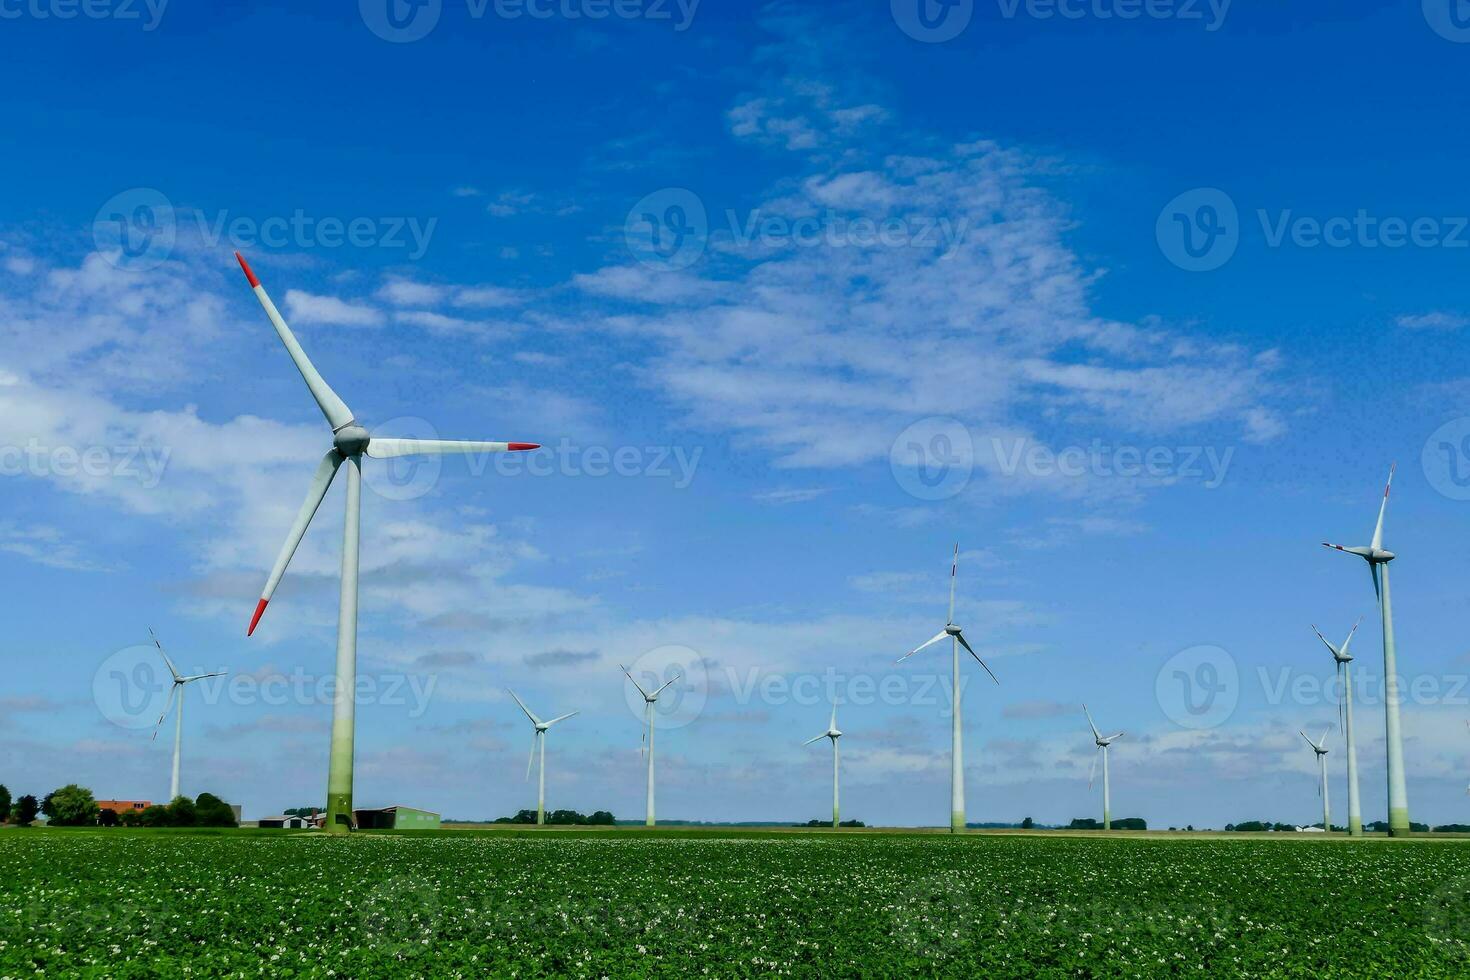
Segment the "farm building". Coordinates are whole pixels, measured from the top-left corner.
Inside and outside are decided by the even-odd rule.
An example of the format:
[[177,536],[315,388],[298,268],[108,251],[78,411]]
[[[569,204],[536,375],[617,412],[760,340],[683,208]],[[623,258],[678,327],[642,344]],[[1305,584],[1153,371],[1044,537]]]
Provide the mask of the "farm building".
[[95,800],[98,810],[110,810],[120,815],[125,812],[132,811],[140,812],[152,805],[150,801],[142,800]]
[[359,809],[354,811],[355,823],[359,829],[388,829],[411,830],[440,829],[441,819],[440,814],[410,807],[395,805],[378,809]]
[[313,825],[312,818],[298,815],[280,815],[260,818],[257,822],[257,827],[264,828],[305,829]]

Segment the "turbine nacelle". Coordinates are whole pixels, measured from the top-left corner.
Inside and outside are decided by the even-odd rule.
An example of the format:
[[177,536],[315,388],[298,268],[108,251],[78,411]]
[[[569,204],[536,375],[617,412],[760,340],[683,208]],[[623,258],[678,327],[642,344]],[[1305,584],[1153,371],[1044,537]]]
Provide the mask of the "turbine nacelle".
[[334,433],[334,446],[343,456],[349,458],[362,455],[366,452],[371,441],[370,434],[367,429],[354,421]]
[[945,628],[945,633],[951,636],[959,637],[962,633],[962,628],[958,624],[950,623]]

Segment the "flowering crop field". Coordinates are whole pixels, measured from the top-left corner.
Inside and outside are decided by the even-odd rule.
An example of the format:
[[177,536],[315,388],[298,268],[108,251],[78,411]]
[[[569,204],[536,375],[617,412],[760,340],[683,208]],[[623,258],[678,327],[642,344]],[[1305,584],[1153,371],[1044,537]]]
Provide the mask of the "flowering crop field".
[[11,830],[0,832],[0,977],[252,974],[267,976],[848,976],[1080,977],[1095,976],[1442,976],[1470,974],[1470,842],[1363,842],[906,834],[835,834],[611,831],[598,833],[446,831],[328,838],[312,833]]

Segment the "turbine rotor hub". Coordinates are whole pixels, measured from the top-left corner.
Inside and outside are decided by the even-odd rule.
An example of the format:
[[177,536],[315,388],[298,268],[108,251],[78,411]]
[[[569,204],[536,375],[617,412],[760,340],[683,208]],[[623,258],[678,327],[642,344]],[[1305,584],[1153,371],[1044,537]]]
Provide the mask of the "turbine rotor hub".
[[952,623],[946,626],[945,631],[948,635],[957,636],[961,634],[962,628],[957,624]]
[[334,444],[338,451],[348,457],[358,456],[365,452],[370,441],[370,435],[367,429],[357,423],[353,422],[334,433]]

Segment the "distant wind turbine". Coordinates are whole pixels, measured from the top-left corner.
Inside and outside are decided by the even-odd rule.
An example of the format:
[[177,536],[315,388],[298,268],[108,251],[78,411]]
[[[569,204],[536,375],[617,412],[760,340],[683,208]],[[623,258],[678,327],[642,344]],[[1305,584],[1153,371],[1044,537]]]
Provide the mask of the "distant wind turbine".
[[545,803],[545,738],[547,730],[554,724],[578,714],[577,710],[546,721],[541,720],[529,710],[513,690],[508,691],[534,726],[533,742],[525,776],[528,780],[532,765],[535,760],[538,745],[540,750],[537,820],[537,825],[544,825]]
[[967,642],[960,626],[954,623],[955,582],[957,574],[958,544],[956,544],[952,566],[948,618],[943,630],[899,659],[900,663],[922,650],[948,637],[952,640],[952,711],[951,832],[957,833],[965,831],[963,748],[961,709],[960,661],[959,651],[960,645],[975,658],[998,685],[998,680],[990,669]]
[[654,737],[655,719],[654,706],[660,694],[682,676],[678,673],[671,679],[651,693],[644,690],[621,663],[619,667],[638,690],[645,702],[645,735],[647,754],[647,786],[645,826],[652,827],[656,825],[655,812]]
[[1350,836],[1363,836],[1357,765],[1355,733],[1353,722],[1353,701],[1350,665],[1353,658],[1348,652],[1351,641],[1358,627],[1356,622],[1347,638],[1338,647],[1332,644],[1313,626],[1315,633],[1332,654],[1337,667],[1340,683],[1340,722],[1345,729],[1349,807],[1348,831]]
[[168,657],[156,635],[150,626],[149,632],[168,668],[172,678],[172,683],[164,708],[156,725],[153,737],[155,741],[159,730],[177,695],[176,725],[173,754],[171,784],[169,800],[175,800],[180,794],[180,766],[183,699],[183,688],[189,683],[210,677],[224,675],[224,671],[182,677]]
[[1320,765],[1320,776],[1321,784],[1319,790],[1323,803],[1323,822],[1324,832],[1331,833],[1328,779],[1328,775],[1326,758],[1329,750],[1325,746],[1326,738],[1332,727],[1328,726],[1318,741],[1314,742],[1303,731],[1298,731],[1312,748]]
[[1098,757],[1101,756],[1103,771],[1103,830],[1110,830],[1110,793],[1108,751],[1109,746],[1126,734],[1121,731],[1105,738],[1096,727],[1085,704],[1084,711],[1092,731],[1097,750],[1094,755],[1089,780],[1089,789],[1093,784],[1096,773]]
[[1385,719],[1387,754],[1388,820],[1390,836],[1405,836],[1411,832],[1407,798],[1400,717],[1400,708],[1388,565],[1397,555],[1382,548],[1384,520],[1394,470],[1391,466],[1370,546],[1349,547],[1323,542],[1324,546],[1361,557],[1368,562],[1380,607],[1383,640]]
[[540,447],[533,443],[448,441],[372,437],[313,365],[244,258],[237,251],[236,256],[248,282],[332,430],[333,443],[316,470],[309,490],[267,581],[250,622],[246,635],[252,635],[304,534],[339,469],[346,462],[347,480],[332,728],[329,759],[327,812],[324,827],[329,833],[345,833],[353,829],[353,783],[361,484],[361,460],[364,455],[378,459],[423,455],[534,450]]
[[840,822],[839,772],[839,754],[838,739],[844,734],[836,727],[836,706],[834,702],[828,730],[808,740],[803,745],[809,745],[824,738],[831,739],[833,758],[833,810],[832,825],[834,829],[838,829]]

